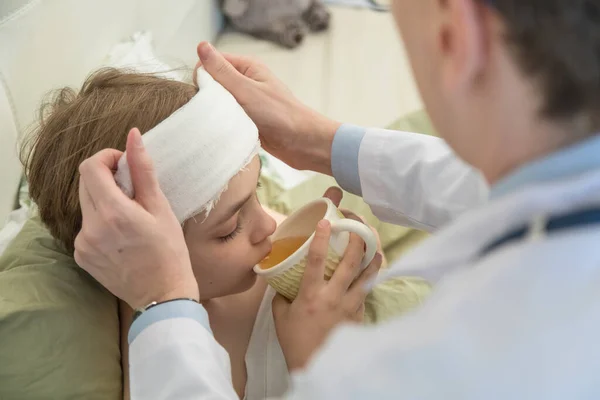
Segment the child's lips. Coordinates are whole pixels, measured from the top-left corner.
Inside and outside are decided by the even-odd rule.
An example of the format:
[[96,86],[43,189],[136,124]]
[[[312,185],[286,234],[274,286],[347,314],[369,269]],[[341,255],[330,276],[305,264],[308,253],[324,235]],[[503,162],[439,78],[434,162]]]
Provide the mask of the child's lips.
[[271,253],[272,249],[272,243],[269,239],[268,244],[268,246],[265,246],[267,251],[266,251],[264,255],[261,259],[261,261],[263,260]]
[[272,243],[270,239],[269,241],[268,239],[267,244],[265,244],[265,251],[264,251],[262,256],[258,262],[257,264],[258,264],[264,260],[270,254],[272,250]]

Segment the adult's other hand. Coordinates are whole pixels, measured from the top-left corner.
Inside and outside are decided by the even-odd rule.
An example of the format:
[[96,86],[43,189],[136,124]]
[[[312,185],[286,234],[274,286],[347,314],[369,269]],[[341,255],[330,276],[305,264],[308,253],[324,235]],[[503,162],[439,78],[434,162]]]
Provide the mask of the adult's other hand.
[[250,58],[231,54],[222,54],[207,42],[201,42],[197,49],[200,60],[197,66],[202,66],[231,93],[258,127],[263,147],[272,154],[296,169],[311,170],[331,175],[331,149],[335,133],[341,124],[327,118],[301,103],[281,81],[263,64]]
[[126,153],[135,194],[133,199],[128,198],[116,184],[113,174],[123,153],[112,149],[103,150],[80,164],[80,181],[79,194],[83,219],[82,228],[75,241],[75,259],[78,264],[116,296],[134,308],[143,307],[154,301],[160,302],[177,298],[188,298],[199,299],[198,287],[192,271],[187,247],[185,243],[182,230],[166,198],[160,189],[151,160],[144,147],[139,130],[133,128],[129,134]]

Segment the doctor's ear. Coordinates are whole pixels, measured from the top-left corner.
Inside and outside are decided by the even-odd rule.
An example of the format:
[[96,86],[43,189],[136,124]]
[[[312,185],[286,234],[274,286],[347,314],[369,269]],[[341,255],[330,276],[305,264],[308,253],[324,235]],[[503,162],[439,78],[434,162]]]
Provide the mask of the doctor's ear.
[[231,18],[236,18],[241,16],[245,13],[248,8],[250,0],[224,0],[223,7],[223,11],[225,15]]
[[443,80],[443,85],[449,89],[456,89],[464,87],[478,78],[484,66],[486,54],[486,45],[491,27],[488,22],[490,18],[485,14],[490,12],[487,7],[474,0],[446,0],[439,3],[441,16],[438,28],[438,48],[441,53]]

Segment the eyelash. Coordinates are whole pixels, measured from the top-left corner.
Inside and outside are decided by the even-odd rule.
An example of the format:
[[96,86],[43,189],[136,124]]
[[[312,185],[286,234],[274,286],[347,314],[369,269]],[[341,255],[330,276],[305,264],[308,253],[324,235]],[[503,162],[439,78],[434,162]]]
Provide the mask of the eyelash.
[[[238,223],[236,227],[231,233],[226,236],[219,238],[220,241],[224,242],[228,242],[234,239],[242,230],[242,227],[241,222],[238,218]],[[262,183],[258,182],[257,185],[257,189],[259,189],[263,187]]]
[[226,236],[219,238],[221,242],[228,242],[232,240],[242,231],[242,227],[241,223],[238,218],[238,223],[236,227],[231,233]]

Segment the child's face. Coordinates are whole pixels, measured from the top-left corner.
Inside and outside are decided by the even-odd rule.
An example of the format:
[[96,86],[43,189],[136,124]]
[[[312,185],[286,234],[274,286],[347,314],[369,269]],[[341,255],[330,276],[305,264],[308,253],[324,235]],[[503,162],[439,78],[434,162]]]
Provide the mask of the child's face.
[[276,229],[276,223],[263,209],[256,196],[256,189],[260,172],[260,162],[258,155],[246,168],[230,180],[228,187],[206,219],[201,215],[184,223],[184,232],[193,268],[199,284],[200,294],[202,300],[243,292],[251,287],[257,280],[252,268],[271,251],[270,237]]

